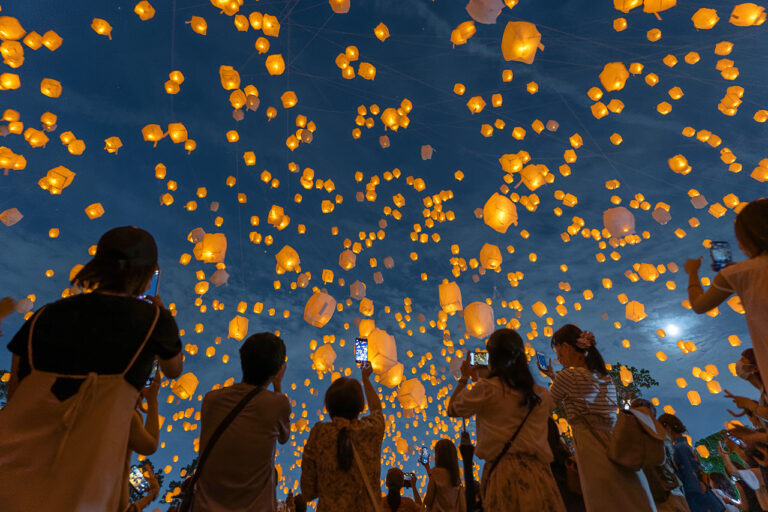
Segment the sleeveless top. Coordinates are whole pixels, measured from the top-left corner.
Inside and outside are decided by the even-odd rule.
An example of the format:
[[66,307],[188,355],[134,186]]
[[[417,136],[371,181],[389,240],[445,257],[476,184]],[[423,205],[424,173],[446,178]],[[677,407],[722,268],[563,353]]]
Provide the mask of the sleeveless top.
[[[56,511],[100,512],[118,509],[123,484],[122,477],[131,419],[139,391],[123,378],[145,346],[157,323],[160,309],[156,308],[155,316],[142,343],[124,370],[118,374],[66,375],[38,370],[34,366],[32,341],[35,322],[42,314],[44,307],[31,322],[27,352],[31,373],[22,380],[8,404],[0,413],[0,502],[5,512]],[[50,389],[61,378],[83,381],[77,392],[61,402]]]

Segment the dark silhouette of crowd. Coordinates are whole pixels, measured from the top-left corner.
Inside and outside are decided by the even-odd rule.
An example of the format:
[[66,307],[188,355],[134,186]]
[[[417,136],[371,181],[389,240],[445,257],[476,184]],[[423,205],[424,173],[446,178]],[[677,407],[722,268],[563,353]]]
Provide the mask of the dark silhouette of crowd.
[[[736,364],[736,373],[756,389],[751,398],[726,393],[747,425],[735,423],[721,433],[718,451],[724,462],[724,471],[704,472],[682,419],[672,414],[657,415],[654,403],[638,398],[628,404],[618,403],[615,383],[601,354],[594,334],[569,323],[556,329],[550,343],[562,370],[555,371],[551,363],[537,367],[551,382],[548,388],[535,383],[522,337],[513,329],[499,328],[487,341],[488,365],[471,365],[466,357],[447,406],[449,418],[475,418],[475,442],[464,433],[459,447],[449,438],[439,439],[421,461],[428,478],[425,496],[419,496],[417,474],[388,467],[382,495],[382,445],[387,431],[381,400],[371,381],[371,363],[360,364],[360,378],[339,377],[326,388],[324,403],[329,419],[313,425],[302,452],[300,493],[278,501],[279,476],[275,467],[276,447],[289,441],[291,405],[281,386],[287,362],[284,340],[266,331],[246,338],[240,349],[241,382],[208,392],[201,403],[199,461],[182,486],[180,511],[303,511],[313,501],[318,512],[475,511],[565,512],[648,511],[707,512],[768,510],[768,400],[765,392],[768,373],[768,198],[746,204],[736,216],[735,235],[747,259],[722,268],[705,292],[698,276],[700,260],[687,261],[689,303],[695,313],[707,312],[735,293],[740,296],[753,345]],[[157,394],[162,379],[181,376],[183,362],[178,327],[158,296],[145,296],[158,265],[156,243],[150,234],[136,227],[120,227],[103,234],[93,258],[72,278],[73,289],[85,291],[43,306],[32,315],[7,345],[13,355],[6,407],[0,413],[0,508],[4,511],[141,511],[157,497],[160,488],[149,464],[131,467],[134,453],[143,457],[156,452],[160,438]],[[129,486],[144,478],[141,497],[131,503]],[[14,310],[13,300],[0,300],[0,320]],[[479,479],[475,479],[474,456],[479,464]],[[463,476],[457,453],[462,453]]]

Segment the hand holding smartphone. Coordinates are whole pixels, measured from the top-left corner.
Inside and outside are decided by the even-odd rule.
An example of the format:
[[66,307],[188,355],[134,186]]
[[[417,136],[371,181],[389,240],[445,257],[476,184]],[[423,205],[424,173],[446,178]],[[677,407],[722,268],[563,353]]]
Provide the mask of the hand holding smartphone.
[[469,362],[470,366],[488,366],[488,354],[487,350],[478,350],[469,353]]
[[727,266],[732,262],[732,254],[730,244],[725,241],[712,241],[710,245],[710,254],[712,261],[712,268],[715,272],[721,270]]
[[422,446],[420,451],[420,455],[419,462],[424,465],[429,465],[430,455],[429,457],[429,452],[427,448]]
[[142,470],[139,466],[133,465],[130,470],[129,477],[129,482],[132,487],[139,493],[143,496],[149,491],[150,485],[146,478],[145,478]]
[[154,271],[147,293],[138,296],[138,298],[147,302],[154,303],[151,298],[157,297],[158,291],[159,282],[160,274],[160,270],[158,269]]

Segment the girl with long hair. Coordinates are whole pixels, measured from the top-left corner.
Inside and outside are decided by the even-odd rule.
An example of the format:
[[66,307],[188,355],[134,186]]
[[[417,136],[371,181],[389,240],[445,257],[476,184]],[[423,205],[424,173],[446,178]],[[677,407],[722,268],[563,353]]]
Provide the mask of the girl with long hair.
[[608,457],[607,449],[611,433],[617,418],[616,412],[617,406],[616,388],[606,368],[603,358],[597,349],[594,335],[569,323],[556,331],[551,342],[559,361],[565,368],[556,374],[549,368],[541,369],[554,379],[550,389],[554,402],[564,404],[567,419],[573,430],[574,444],[582,492],[587,512],[603,512],[607,510],[619,510],[623,512],[655,512],[656,508],[645,477],[641,471],[631,471],[612,462]]
[[[382,498],[382,509],[387,512],[420,512],[422,509],[422,503],[416,486],[417,482],[415,474],[405,475],[400,469],[394,467],[389,469],[386,476],[385,483],[387,490],[387,495]],[[406,486],[406,475],[409,478],[408,485],[412,488],[414,499],[401,496],[402,489]]]
[[466,508],[465,496],[461,482],[459,470],[457,451],[456,447],[452,440],[445,438],[436,443],[434,449],[434,467],[430,468],[428,462],[422,462],[426,469],[429,476],[429,480],[424,502],[429,512],[465,512]]
[[565,512],[565,508],[550,468],[553,456],[547,440],[547,420],[554,406],[548,391],[535,383],[529,370],[523,342],[518,333],[511,329],[499,329],[491,335],[487,344],[490,372],[487,378],[478,379],[471,389],[466,388],[469,377],[475,372],[465,359],[461,369],[462,376],[452,394],[448,409],[449,417],[477,417],[477,456],[485,461],[481,483],[482,502],[485,510],[513,512]]

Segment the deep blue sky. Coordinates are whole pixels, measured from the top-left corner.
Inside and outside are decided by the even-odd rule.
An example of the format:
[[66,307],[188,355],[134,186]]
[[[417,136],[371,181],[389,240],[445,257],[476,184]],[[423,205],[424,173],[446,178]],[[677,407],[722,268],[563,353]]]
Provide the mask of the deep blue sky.
[[[479,25],[469,44],[452,48],[450,30],[469,19],[462,2],[417,0],[353,1],[349,15],[334,15],[326,0],[245,2],[240,11],[275,14],[283,28],[266,55],[258,55],[253,46],[261,31],[236,32],[232,20],[205,1],[154,2],[156,17],[143,23],[133,12],[133,2],[65,2],[28,2],[5,5],[2,14],[17,17],[28,31],[56,30],[65,40],[57,51],[25,49],[25,64],[15,72],[21,76],[22,89],[0,92],[0,110],[17,109],[25,125],[40,128],[39,117],[46,110],[58,114],[58,126],[46,148],[31,149],[21,136],[9,135],[0,143],[27,157],[27,169],[0,178],[0,211],[16,206],[26,217],[12,228],[1,226],[2,295],[37,295],[36,307],[60,297],[72,265],[88,261],[87,249],[108,228],[132,223],[152,231],[160,246],[163,300],[176,303],[183,344],[197,344],[199,354],[187,357],[185,368],[200,377],[199,394],[239,374],[237,342],[225,336],[238,301],[247,301],[251,332],[279,330],[288,347],[289,365],[285,384],[298,420],[304,404],[313,423],[329,378],[319,381],[311,366],[309,341],[335,334],[336,369],[352,366],[356,301],[319,330],[302,321],[303,308],[326,267],[346,281],[326,286],[337,301],[347,300],[350,282],[365,281],[377,325],[395,335],[405,374],[448,371],[440,354],[442,332],[427,325],[439,311],[437,285],[450,274],[451,244],[459,244],[463,259],[477,258],[482,244],[515,245],[499,273],[467,271],[459,279],[465,305],[491,296],[497,318],[515,316],[500,301],[520,301],[521,334],[537,321],[536,349],[551,355],[541,320],[529,308],[540,299],[554,316],[555,296],[563,295],[569,315],[553,317],[555,327],[570,321],[595,332],[606,361],[648,368],[661,385],[648,393],[679,412],[695,440],[722,428],[729,400],[709,393],[704,382],[691,376],[693,366],[717,365],[720,385],[734,392],[752,392],[727,370],[750,341],[743,318],[724,305],[715,319],[684,310],[686,275],[668,272],[654,282],[630,283],[623,273],[635,263],[667,264],[706,254],[704,239],[733,240],[731,210],[719,220],[692,206],[686,192],[694,187],[712,203],[733,192],[744,202],[766,195],[766,186],[748,177],[765,153],[766,128],[751,117],[768,104],[765,26],[740,28],[727,23],[733,2],[682,2],[657,18],[638,9],[626,15],[615,10],[609,0],[523,1],[513,9],[504,9],[495,25]],[[524,150],[555,174],[555,182],[536,191],[541,203],[534,214],[519,206],[519,225],[502,235],[485,226],[473,213],[503,184],[499,156]],[[620,249],[620,261],[596,262],[597,242],[577,236],[565,245],[559,237],[577,215],[591,228],[602,229],[602,213],[615,193],[626,207],[636,194],[671,205],[672,221],[661,227],[647,211],[634,210],[638,232],[649,231],[651,239]],[[196,227],[227,234],[229,286],[213,289],[202,298],[210,310],[203,316],[194,305],[197,269],[212,275],[213,265],[178,263],[180,254],[193,251],[185,236]],[[625,111],[597,120],[591,114],[587,89],[600,85],[598,76],[605,63],[643,63],[643,75],[630,77],[624,89],[603,96],[623,100]],[[193,457],[192,444],[200,429],[186,433],[172,414],[200,404],[197,400],[167,405],[168,388],[161,389],[162,413],[174,430],[161,436],[166,445],[152,460],[173,466],[172,478]],[[377,139],[386,132],[379,120],[356,141],[351,135],[358,106],[398,107],[404,97],[413,102],[409,128],[387,133],[392,145],[384,150]],[[499,45],[507,21],[535,22],[545,47],[531,65],[503,61]],[[261,106],[237,123],[218,75],[219,65],[231,65],[260,92]],[[456,220],[435,225],[442,241],[422,244],[409,241],[414,223],[424,224],[422,198],[444,190],[455,194],[443,207],[456,213]],[[183,122],[198,148],[190,155],[166,138],[155,148],[140,137],[143,125]],[[387,219],[386,237],[358,255],[357,268],[346,273],[337,265],[344,239],[375,231],[381,218]],[[313,273],[308,289],[289,290],[296,275],[276,276],[274,254],[288,243],[300,253],[303,271]],[[344,80],[333,59],[349,45],[358,46],[361,60],[377,66],[376,80]],[[398,429],[409,442],[438,439],[425,424],[436,417],[439,387],[424,384],[435,399],[417,425],[398,417],[386,446]],[[78,174],[61,196],[50,196],[36,182],[58,164]],[[317,123],[314,141],[291,152],[284,146],[299,113]],[[315,170],[315,178],[334,180],[336,191],[305,190],[288,170],[289,161]],[[735,81],[724,80],[716,69],[715,43],[725,40],[735,43],[730,56],[741,73]],[[732,84],[744,87],[743,103],[733,118],[718,113],[717,104]],[[378,185],[376,202],[354,200],[372,176],[401,169],[402,178]],[[563,178],[557,170],[574,132],[584,138],[570,177]],[[700,7],[717,8],[721,19],[712,31],[696,31],[689,18]],[[637,324],[627,320],[617,294],[645,303],[648,318]],[[718,149],[680,134],[684,126],[709,130],[723,138]],[[272,204],[284,207],[292,223],[279,233],[265,222]],[[399,328],[394,317],[407,297],[413,300],[412,337]],[[71,156],[57,138],[69,130],[88,145],[83,156]],[[288,67],[282,76],[269,76],[263,64],[267,54],[282,53]],[[64,93],[57,100],[40,95],[38,82],[45,77],[61,80]],[[171,70],[180,70],[186,78],[177,96],[167,95],[162,87]],[[666,159],[684,153],[694,170],[684,177],[669,170]],[[303,432],[277,458],[284,469],[295,468],[295,446],[307,438]],[[730,147],[745,170],[732,174],[719,158],[722,147]],[[399,192],[406,200],[400,222],[382,214]],[[89,28],[93,17],[108,19],[113,28],[111,41]],[[196,35],[184,21],[200,15],[208,22],[207,36]],[[489,139],[480,135],[480,126],[500,118],[507,124]],[[553,197],[557,189],[577,195],[579,204],[568,209]],[[344,198],[332,214],[322,215],[319,203],[340,193]],[[531,122],[557,120],[559,131],[534,134]],[[82,209],[100,201],[107,212],[99,220],[88,220]],[[159,204],[169,179],[178,182],[172,207]],[[252,230],[275,237],[273,246],[251,244],[247,235]],[[105,137],[120,136],[124,145],[116,156],[103,150]],[[472,116],[465,102],[478,94],[488,103],[484,111]],[[288,89],[298,94],[298,105],[288,111],[281,107],[280,95]],[[677,339],[694,340],[699,350],[684,356],[675,345]],[[458,315],[447,325],[457,343],[464,330]],[[17,314],[3,325],[6,337],[17,330],[23,320]],[[258,178],[265,168],[281,183],[273,190]],[[426,189],[419,193],[405,183],[408,176],[425,179]],[[372,32],[383,21],[392,35],[381,43]],[[213,359],[203,355],[216,336],[224,337]],[[660,339],[654,331],[676,325],[681,334]],[[626,17],[629,28],[617,34],[611,26],[615,17]],[[431,160],[422,161],[419,148],[427,143],[436,149]],[[255,151],[258,165],[245,168],[242,152]],[[167,166],[167,180],[154,178],[154,166],[161,162]],[[509,287],[506,274],[524,272],[519,287]],[[698,390],[703,404],[689,406],[686,391]],[[645,38],[650,28],[661,28],[662,38],[653,44]],[[696,50],[702,58],[695,66],[683,62],[687,52]],[[659,75],[660,83],[650,88],[642,78],[650,71]],[[661,100],[674,106],[667,117],[655,112]],[[510,137],[515,125],[528,131],[523,142]],[[237,128],[241,141],[227,144],[225,132]],[[501,92],[504,105],[492,109],[489,96]],[[685,92],[673,102],[666,92],[676,85]],[[661,62],[670,53],[680,62],[672,69]],[[745,342],[732,348],[726,339],[734,333]],[[319,394],[313,397],[302,384],[308,377]],[[456,81],[467,86],[463,97],[452,93]],[[514,71],[513,82],[501,82],[503,69]],[[277,118],[267,121],[266,107],[277,106]],[[386,255],[395,258],[394,270],[382,268]],[[616,147],[607,138],[616,131],[624,141]],[[619,179],[619,190],[606,190],[605,181]],[[427,351],[435,356],[421,369],[417,365]],[[540,84],[536,95],[525,92],[529,81]],[[0,354],[0,368],[11,365],[8,352]],[[51,226],[62,230],[59,239],[47,238]],[[224,311],[211,311],[214,298],[224,302]],[[251,313],[255,301],[265,304],[262,315]],[[373,283],[375,270],[383,271],[384,284]],[[186,212],[185,203],[197,199],[198,210]],[[201,185],[209,191],[205,200],[194,196]],[[658,349],[670,356],[664,364],[655,359]],[[610,291],[600,285],[604,276],[614,280]],[[238,177],[234,189],[224,185],[229,175]],[[400,407],[387,404],[386,415],[400,413]],[[679,376],[689,383],[683,391],[674,384]],[[679,227],[688,233],[682,241],[672,233]],[[259,215],[261,226],[250,227],[250,216]],[[687,221],[695,215],[702,225],[692,229]],[[594,291],[593,301],[582,299],[585,288]],[[237,203],[237,193],[247,193],[247,204]],[[198,321],[206,325],[203,334],[193,333]],[[212,224],[218,214],[225,220],[221,229]],[[559,282],[570,282],[571,292],[559,290]],[[460,183],[453,178],[458,168],[466,175]],[[207,207],[215,200],[221,205],[216,214]],[[378,258],[379,267],[371,270],[368,258]],[[306,224],[307,234],[297,235],[297,225]],[[353,179],[358,170],[366,176],[360,184]],[[558,205],[565,211],[560,218],[551,213]]]

